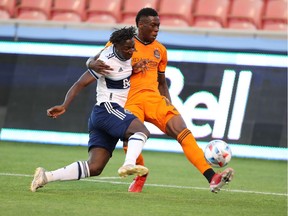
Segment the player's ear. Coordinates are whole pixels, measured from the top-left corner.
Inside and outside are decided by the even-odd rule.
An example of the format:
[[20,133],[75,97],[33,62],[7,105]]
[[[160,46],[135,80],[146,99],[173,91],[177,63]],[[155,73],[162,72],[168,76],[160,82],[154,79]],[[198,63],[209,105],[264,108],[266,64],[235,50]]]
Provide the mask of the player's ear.
[[143,27],[144,23],[141,19],[138,21],[137,29],[138,28],[139,28]]

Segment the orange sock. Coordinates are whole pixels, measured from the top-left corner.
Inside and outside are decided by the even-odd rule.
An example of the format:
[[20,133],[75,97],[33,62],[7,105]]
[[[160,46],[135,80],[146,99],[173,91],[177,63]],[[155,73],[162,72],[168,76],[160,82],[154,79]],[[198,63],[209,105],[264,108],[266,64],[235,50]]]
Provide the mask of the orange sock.
[[[144,166],[144,158],[142,154],[140,154],[136,160],[136,165],[140,165]],[[128,146],[123,146],[123,149],[126,155],[127,151]]]
[[206,170],[211,169],[211,166],[206,162],[203,151],[198,145],[195,139],[190,130],[186,128],[186,129],[183,130],[177,137],[178,142],[181,144],[182,148],[187,159],[203,174]]
[[140,154],[137,159],[136,162],[137,165],[141,165],[144,166],[144,158],[142,154]]

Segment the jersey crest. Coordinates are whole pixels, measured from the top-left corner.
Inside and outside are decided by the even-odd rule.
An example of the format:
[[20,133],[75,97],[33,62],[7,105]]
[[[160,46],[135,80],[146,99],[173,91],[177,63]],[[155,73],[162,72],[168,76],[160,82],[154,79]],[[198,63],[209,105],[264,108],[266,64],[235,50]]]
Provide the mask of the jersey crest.
[[154,51],[154,55],[158,60],[160,57],[160,53],[158,49],[155,49]]

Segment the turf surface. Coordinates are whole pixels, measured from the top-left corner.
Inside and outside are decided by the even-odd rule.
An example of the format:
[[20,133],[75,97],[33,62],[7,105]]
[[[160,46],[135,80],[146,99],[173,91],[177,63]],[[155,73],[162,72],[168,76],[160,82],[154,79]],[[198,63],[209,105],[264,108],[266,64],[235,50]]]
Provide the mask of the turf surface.
[[116,149],[112,158],[104,171],[100,176],[78,181],[53,182],[40,189],[35,193],[30,192],[29,188],[35,168],[39,166],[52,170],[69,164],[75,161],[87,159],[87,147],[80,147],[4,142],[0,142],[0,216],[19,215],[23,216],[66,215],[112,215],[139,216],[143,215],[156,216],[192,216],[222,215],[261,216],[287,216],[287,161],[273,161],[238,158],[233,158],[229,165],[235,169],[236,173],[234,180],[223,190],[219,194],[214,194],[209,191],[208,184],[204,178],[186,159],[183,154],[152,152],[144,151],[146,165],[150,170],[149,178],[142,193],[128,193],[127,188],[132,180],[131,176],[124,179],[117,178],[117,169],[123,164],[124,154],[122,150]]

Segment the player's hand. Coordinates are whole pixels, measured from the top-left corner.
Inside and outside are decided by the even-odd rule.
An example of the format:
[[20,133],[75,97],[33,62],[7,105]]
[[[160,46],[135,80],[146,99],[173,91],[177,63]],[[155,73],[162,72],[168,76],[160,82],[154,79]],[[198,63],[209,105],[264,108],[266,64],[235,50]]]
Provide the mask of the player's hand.
[[113,70],[110,66],[105,64],[102,60],[98,59],[96,60],[92,60],[89,64],[89,68],[102,75],[107,75]]
[[133,70],[133,73],[141,73],[139,72],[145,73],[148,69],[148,65],[149,61],[147,60],[143,60],[143,59],[141,60],[132,66]]
[[55,119],[59,116],[65,113],[66,111],[66,110],[63,106],[59,105],[55,106],[47,110],[47,116],[48,116]]

